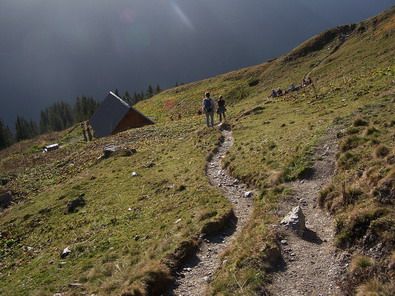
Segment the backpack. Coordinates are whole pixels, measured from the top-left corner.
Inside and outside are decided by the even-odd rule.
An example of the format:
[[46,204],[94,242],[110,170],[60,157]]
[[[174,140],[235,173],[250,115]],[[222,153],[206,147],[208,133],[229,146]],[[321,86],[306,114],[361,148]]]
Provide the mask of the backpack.
[[211,99],[207,98],[205,98],[204,101],[204,111],[210,113],[208,112],[212,112],[212,104]]

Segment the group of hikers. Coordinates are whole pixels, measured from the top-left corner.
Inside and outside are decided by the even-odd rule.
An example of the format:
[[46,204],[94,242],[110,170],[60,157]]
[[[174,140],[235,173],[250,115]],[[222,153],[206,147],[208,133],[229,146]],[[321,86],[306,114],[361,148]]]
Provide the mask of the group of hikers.
[[[215,101],[211,96],[209,92],[206,92],[202,102],[202,113],[204,113],[206,117],[206,122],[208,127],[214,127],[214,114],[216,113],[218,114],[219,122],[225,121],[226,117],[225,114],[226,110],[225,101],[223,97],[219,96],[218,100]],[[293,83],[289,86],[287,90],[283,90],[280,88],[272,90],[270,97],[278,97],[286,94],[290,92],[298,91],[302,88],[306,87],[313,83],[311,77],[305,77],[300,85],[296,85]]]
[[220,123],[221,122],[226,119],[225,112],[226,112],[225,101],[223,97],[219,96],[218,100],[216,101],[212,98],[211,97],[209,92],[206,92],[202,102],[202,112],[205,114],[206,118],[206,122],[208,127],[214,127],[214,114],[217,113],[219,118]]
[[311,84],[312,84],[312,80],[310,77],[306,77],[304,78],[303,79],[301,85],[296,85],[293,83],[289,86],[287,90],[282,90],[281,88],[275,89],[273,89],[270,95],[270,97],[277,97],[285,95],[290,92],[297,91]]

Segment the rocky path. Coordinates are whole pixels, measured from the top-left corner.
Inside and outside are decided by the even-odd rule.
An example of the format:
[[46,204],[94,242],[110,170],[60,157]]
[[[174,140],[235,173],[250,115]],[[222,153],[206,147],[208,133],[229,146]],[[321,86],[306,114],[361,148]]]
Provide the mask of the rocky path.
[[221,189],[223,193],[232,203],[235,214],[237,218],[237,222],[219,234],[204,239],[196,256],[190,259],[178,276],[176,283],[176,287],[171,295],[184,296],[189,296],[204,295],[211,277],[221,264],[221,255],[242,229],[248,220],[252,212],[252,195],[246,198],[246,193],[249,193],[246,185],[240,184],[238,180],[230,176],[226,171],[222,169],[221,163],[226,153],[233,144],[233,139],[231,131],[222,131],[223,135],[225,139],[212,159],[207,165],[206,173],[211,184]]
[[334,245],[334,220],[327,212],[320,209],[317,201],[320,190],[329,182],[335,171],[335,155],[337,150],[336,131],[332,129],[328,133],[323,142],[315,151],[315,161],[313,174],[309,179],[290,183],[294,193],[292,198],[280,206],[280,215],[284,216],[295,206],[300,205],[305,216],[307,229],[302,237],[289,230],[281,231],[282,237],[281,245],[285,264],[283,271],[274,274],[273,284],[269,289],[272,295],[286,296],[301,295],[341,295],[337,282],[342,271],[341,255],[337,254]]

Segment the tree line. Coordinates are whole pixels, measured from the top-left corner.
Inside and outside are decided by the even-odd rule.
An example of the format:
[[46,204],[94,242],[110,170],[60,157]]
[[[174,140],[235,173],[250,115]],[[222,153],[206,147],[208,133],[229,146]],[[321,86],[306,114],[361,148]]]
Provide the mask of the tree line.
[[[38,135],[54,131],[60,131],[70,127],[75,124],[89,119],[94,113],[100,104],[98,101],[91,97],[81,96],[82,97],[77,97],[73,104],[68,103],[63,101],[59,101],[42,110],[41,110],[38,124],[32,120],[28,120],[23,117],[18,115],[15,122],[14,131],[0,119],[0,150],[5,148],[19,141],[32,138]],[[161,89],[159,85],[155,87],[149,85],[146,91],[135,92],[131,95],[127,90],[123,95],[120,95],[119,91],[115,89],[115,94],[120,97],[132,106],[138,102],[150,98],[156,94],[160,93]]]

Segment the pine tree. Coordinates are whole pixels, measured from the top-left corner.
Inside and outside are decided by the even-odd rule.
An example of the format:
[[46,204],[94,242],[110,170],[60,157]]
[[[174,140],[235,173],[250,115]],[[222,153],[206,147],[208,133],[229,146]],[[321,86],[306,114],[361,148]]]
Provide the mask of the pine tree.
[[48,109],[47,109],[40,111],[40,124],[39,122],[40,128],[40,132],[41,134],[45,133],[49,131],[49,124]]
[[154,94],[154,90],[152,86],[153,85],[149,85],[147,89],[146,96],[146,98],[151,98]]
[[75,102],[73,110],[74,116],[74,120],[75,122],[79,122],[83,121],[83,117],[82,106],[81,98],[79,97],[77,97]]
[[9,146],[13,143],[13,136],[9,127],[4,125],[3,121],[0,118],[0,150],[5,148]]
[[33,126],[32,122],[29,122],[25,119],[23,117],[17,116],[16,123],[15,122],[16,137],[16,141],[19,141],[31,138],[34,136],[32,130]]
[[38,128],[36,123],[32,120],[30,120],[29,123],[29,138],[32,138],[38,135],[39,134],[38,132]]
[[131,105],[132,103],[132,99],[128,91],[125,91],[125,93],[123,97],[123,98],[127,103]]
[[155,93],[158,94],[162,91],[159,84],[157,84],[156,88]]
[[137,92],[134,92],[131,105],[132,105],[136,104],[139,100],[139,94],[138,96]]

